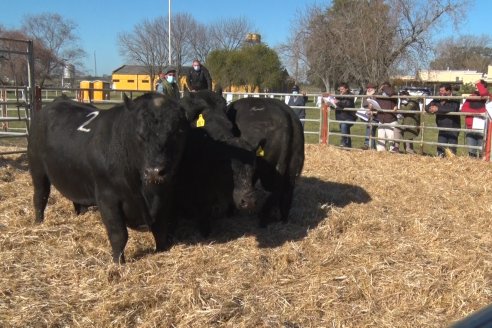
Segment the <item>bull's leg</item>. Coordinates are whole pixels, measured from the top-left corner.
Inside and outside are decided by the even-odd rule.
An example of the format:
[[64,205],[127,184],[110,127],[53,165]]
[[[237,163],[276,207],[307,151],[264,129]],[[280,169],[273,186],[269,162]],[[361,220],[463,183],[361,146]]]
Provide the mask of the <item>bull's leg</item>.
[[288,217],[292,203],[293,198],[294,184],[290,182],[288,182],[286,187],[284,188],[283,192],[280,197],[279,204],[279,209],[282,222],[286,223],[288,221]]
[[267,198],[265,202],[262,207],[261,211],[259,213],[259,224],[261,228],[265,227],[273,221],[272,215],[272,211],[273,207],[278,206],[279,202],[279,192],[277,191],[273,191]]
[[154,237],[156,248],[156,252],[160,252],[168,250],[171,246],[171,235],[174,228],[175,224],[171,223],[171,224],[167,221],[168,217],[158,217],[155,222],[151,226],[151,230]]
[[124,251],[128,238],[128,232],[126,227],[121,209],[116,201],[110,200],[98,200],[98,206],[102,216],[102,220],[105,226],[112,250],[112,254],[113,262],[122,264],[125,263]]
[[31,172],[34,190],[33,198],[33,202],[35,213],[35,222],[39,223],[43,222],[44,218],[44,213],[48,200],[50,194],[50,190],[51,184],[48,177],[43,173],[39,173]]
[[73,202],[73,204],[76,215],[80,215],[86,213],[88,210],[88,206],[83,205],[75,202]]

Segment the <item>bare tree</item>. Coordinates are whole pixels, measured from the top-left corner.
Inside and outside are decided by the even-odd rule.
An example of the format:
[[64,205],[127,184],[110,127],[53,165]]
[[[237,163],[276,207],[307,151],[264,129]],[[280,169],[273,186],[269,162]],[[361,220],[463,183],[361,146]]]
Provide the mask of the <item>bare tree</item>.
[[212,50],[212,43],[209,38],[210,32],[210,28],[203,24],[194,21],[189,22],[190,33],[188,41],[195,58],[199,59],[200,61],[204,61]]
[[58,14],[48,13],[44,14],[25,16],[22,22],[22,30],[30,37],[41,44],[43,51],[42,53],[35,54],[36,58],[36,69],[39,75],[39,83],[42,87],[46,80],[53,78],[52,74],[60,74],[66,61],[75,64],[82,65],[80,61],[85,55],[84,50],[77,45],[78,38],[74,32],[77,26],[74,22],[65,19]]
[[179,13],[174,15],[172,19],[172,26],[171,24],[172,32],[171,34],[172,38],[172,51],[173,63],[179,67],[180,67],[184,64],[192,61],[195,55],[189,42],[195,30],[193,27],[197,24],[194,19],[190,14],[184,13]]
[[282,59],[283,64],[291,73],[294,83],[299,84],[299,82],[307,80],[307,76],[309,65],[306,55],[306,42],[303,41],[308,37],[308,33],[306,27],[305,17],[302,12],[297,13],[297,18],[294,22],[291,27],[290,35],[286,43],[278,45],[276,49]]
[[252,32],[252,25],[248,22],[246,18],[241,17],[239,18],[233,18],[223,19],[218,21],[214,23],[210,26],[209,37],[212,43],[212,48],[215,49],[232,50],[236,50],[240,48],[243,43],[248,32]]
[[492,62],[492,38],[488,35],[482,35],[478,36],[470,35],[464,35],[457,38],[452,37],[444,39],[437,43],[436,50],[436,56],[430,65],[430,69],[461,69],[476,70],[480,72],[487,72],[488,67]]
[[118,35],[118,43],[120,55],[126,58],[131,63],[145,66],[152,82],[161,68],[167,65],[168,59],[167,28],[167,24],[163,17],[159,17],[153,20],[145,20],[134,27],[132,32],[123,32]]
[[360,84],[370,81],[375,82],[381,82],[389,77],[391,73],[411,62],[415,58],[425,58],[422,54],[429,54],[431,41],[429,35],[438,28],[438,24],[446,19],[456,19],[457,14],[461,14],[467,1],[451,0],[336,0],[327,8],[313,6],[308,12],[303,27],[306,36],[304,48],[311,77],[316,76],[322,80],[327,90],[335,83],[342,81],[350,81]]

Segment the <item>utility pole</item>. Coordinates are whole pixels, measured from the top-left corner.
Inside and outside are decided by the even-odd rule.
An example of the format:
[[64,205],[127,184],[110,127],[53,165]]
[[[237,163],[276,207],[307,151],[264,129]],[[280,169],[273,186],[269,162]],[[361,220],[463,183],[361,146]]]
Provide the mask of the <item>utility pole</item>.
[[168,65],[171,65],[171,0],[168,0],[168,50],[169,54]]
[[94,51],[94,76],[97,77],[97,73],[96,58],[96,51]]

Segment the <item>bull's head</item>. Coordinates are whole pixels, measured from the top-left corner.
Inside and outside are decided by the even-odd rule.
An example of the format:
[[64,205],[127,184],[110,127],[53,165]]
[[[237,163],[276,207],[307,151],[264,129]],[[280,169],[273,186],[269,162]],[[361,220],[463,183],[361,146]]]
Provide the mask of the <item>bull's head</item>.
[[139,157],[138,159],[142,180],[147,184],[162,184],[169,180],[169,178],[175,175],[184,150],[188,128],[184,113],[177,102],[170,98],[154,93],[148,93],[139,97],[132,101],[127,98],[125,100],[126,107],[131,111],[135,126],[135,139],[134,156]]

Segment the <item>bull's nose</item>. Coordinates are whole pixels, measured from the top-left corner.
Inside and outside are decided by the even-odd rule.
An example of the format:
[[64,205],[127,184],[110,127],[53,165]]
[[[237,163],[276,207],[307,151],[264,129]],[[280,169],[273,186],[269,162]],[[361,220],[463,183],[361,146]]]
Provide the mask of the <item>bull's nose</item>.
[[256,201],[253,199],[243,199],[245,198],[241,199],[239,205],[239,209],[244,210],[251,210],[255,208],[256,206]]
[[162,183],[165,177],[165,171],[163,167],[153,167],[149,168],[144,169],[144,175],[146,180],[150,183]]

